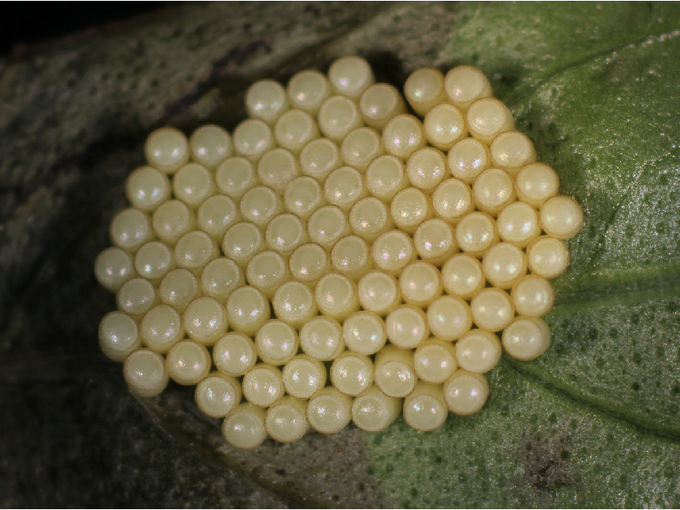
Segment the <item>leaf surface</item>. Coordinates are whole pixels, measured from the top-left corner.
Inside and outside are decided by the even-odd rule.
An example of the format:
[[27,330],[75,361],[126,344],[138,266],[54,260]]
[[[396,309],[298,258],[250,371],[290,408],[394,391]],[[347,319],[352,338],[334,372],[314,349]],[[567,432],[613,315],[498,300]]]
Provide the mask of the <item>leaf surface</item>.
[[442,432],[422,436],[401,425],[369,440],[383,480],[394,490],[396,505],[488,507],[543,506],[571,507],[678,506],[680,499],[676,466],[680,458],[680,335],[680,149],[680,67],[680,37],[677,6],[654,4],[502,4],[465,5],[464,23],[453,32],[446,49],[454,62],[473,62],[489,74],[497,94],[514,112],[517,128],[533,139],[540,160],[551,164],[561,176],[561,192],[573,196],[583,205],[586,220],[582,233],[568,242],[572,258],[570,269],[554,282],[557,294],[556,306],[546,318],[552,330],[552,346],[545,355],[528,364],[507,358],[490,376],[491,398],[479,416],[450,419]]

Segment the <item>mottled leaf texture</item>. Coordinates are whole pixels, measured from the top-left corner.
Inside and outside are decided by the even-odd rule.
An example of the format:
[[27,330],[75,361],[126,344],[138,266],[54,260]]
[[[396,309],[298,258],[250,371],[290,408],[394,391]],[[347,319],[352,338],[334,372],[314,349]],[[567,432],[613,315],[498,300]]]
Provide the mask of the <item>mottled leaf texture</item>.
[[[0,506],[185,506],[623,507],[680,506],[680,72],[680,7],[675,3],[228,4],[176,5],[151,16],[0,57],[0,454]],[[312,67],[324,70],[333,59],[349,53],[364,55],[381,79],[401,86],[410,72],[426,64],[445,70],[462,63],[479,66],[489,77],[497,95],[511,107],[518,127],[534,141],[539,159],[553,165],[561,177],[561,192],[577,197],[587,215],[583,231],[571,241],[572,267],[555,282],[557,304],[547,318],[553,332],[553,346],[538,360],[526,363],[506,358],[490,373],[491,396],[484,410],[471,417],[450,417],[443,429],[427,434],[411,431],[401,419],[383,433],[368,434],[351,427],[331,438],[312,433],[299,443],[281,446],[270,441],[254,452],[238,452],[222,441],[218,422],[200,415],[189,391],[173,385],[160,398],[136,400],[124,386],[119,366],[105,360],[95,344],[98,320],[115,305],[92,277],[93,257],[108,244],[107,227],[114,213],[124,206],[123,180],[140,163],[145,132],[168,123],[187,130],[212,121],[231,129],[244,117],[243,94],[250,83],[265,76],[285,81],[297,71]]]

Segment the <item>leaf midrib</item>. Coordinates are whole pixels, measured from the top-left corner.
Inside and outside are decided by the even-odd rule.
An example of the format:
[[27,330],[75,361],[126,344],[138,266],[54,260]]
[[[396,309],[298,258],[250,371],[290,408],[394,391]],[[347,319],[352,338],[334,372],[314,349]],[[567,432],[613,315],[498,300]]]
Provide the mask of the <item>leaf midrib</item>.
[[680,267],[664,268],[647,277],[642,277],[638,274],[628,278],[621,276],[607,282],[579,288],[560,288],[559,284],[555,285],[557,294],[556,303],[550,313],[559,315],[569,313],[587,306],[588,308],[623,304],[628,305],[653,300],[661,300],[666,298],[680,296]]
[[563,386],[545,378],[535,372],[525,369],[520,362],[504,355],[501,361],[525,378],[531,385],[538,385],[561,397],[569,399],[610,419],[632,427],[641,433],[657,438],[668,440],[676,444],[680,444],[680,432],[668,430],[658,427],[651,426],[631,415],[626,415],[620,412],[602,406],[600,402],[589,398],[583,394],[575,391],[568,385]]

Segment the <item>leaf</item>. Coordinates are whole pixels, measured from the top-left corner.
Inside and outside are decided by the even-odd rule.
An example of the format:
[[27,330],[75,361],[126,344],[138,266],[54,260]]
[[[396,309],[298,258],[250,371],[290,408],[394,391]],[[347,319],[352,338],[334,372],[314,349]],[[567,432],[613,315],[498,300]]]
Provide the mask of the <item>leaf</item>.
[[401,426],[369,440],[382,482],[393,490],[396,506],[533,506],[564,507],[677,506],[680,502],[677,467],[680,460],[680,337],[680,200],[680,126],[676,112],[680,111],[680,36],[677,6],[653,4],[503,4],[464,6],[464,23],[453,32],[447,48],[455,62],[473,61],[493,78],[499,95],[514,110],[517,126],[534,140],[540,159],[559,170],[562,192],[576,197],[586,210],[584,231],[568,243],[573,257],[569,271],[555,282],[557,304],[547,318],[554,340],[547,354],[530,364],[506,359],[490,378],[491,397],[485,409],[476,417],[450,419],[442,433],[421,436]]
[[[0,431],[0,501],[5,506],[285,506],[609,507],[680,506],[680,341],[677,334],[680,324],[680,152],[680,64],[680,7],[673,3],[620,3],[250,4],[217,4],[176,6],[157,15],[0,61],[0,294]],[[586,210],[586,224],[581,234],[569,242],[573,260],[569,271],[555,282],[558,303],[549,318],[554,344],[543,357],[529,364],[506,359],[490,374],[491,398],[482,412],[465,418],[451,416],[444,428],[428,435],[411,431],[401,419],[382,434],[368,434],[351,427],[329,439],[313,433],[294,445],[268,443],[254,452],[237,452],[223,442],[217,421],[199,415],[188,391],[174,386],[157,400],[134,399],[124,388],[119,366],[104,362],[95,342],[98,319],[115,304],[97,285],[90,271],[95,255],[108,244],[107,229],[112,215],[124,205],[123,179],[141,161],[144,134],[157,125],[174,124],[188,131],[201,123],[216,122],[231,128],[243,118],[243,93],[250,83],[263,77],[284,80],[305,67],[325,69],[334,58],[351,52],[366,55],[380,78],[402,85],[408,73],[422,66],[478,65],[489,75],[497,95],[512,108],[518,127],[533,139],[540,159],[559,170],[563,192],[575,196]]]

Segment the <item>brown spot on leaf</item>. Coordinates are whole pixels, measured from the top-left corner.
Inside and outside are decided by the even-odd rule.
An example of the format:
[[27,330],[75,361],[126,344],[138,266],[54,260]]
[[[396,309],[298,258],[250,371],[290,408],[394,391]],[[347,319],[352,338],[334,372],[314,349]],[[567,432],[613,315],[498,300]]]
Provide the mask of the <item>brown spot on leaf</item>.
[[544,433],[534,432],[526,434],[517,453],[523,470],[524,481],[539,490],[551,490],[557,486],[575,484],[575,478],[571,471],[570,463],[571,455],[569,447],[570,443],[569,438],[560,427],[554,433],[548,436]]

